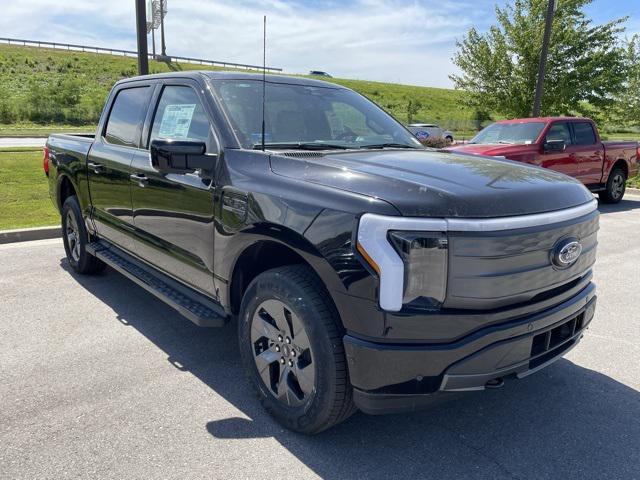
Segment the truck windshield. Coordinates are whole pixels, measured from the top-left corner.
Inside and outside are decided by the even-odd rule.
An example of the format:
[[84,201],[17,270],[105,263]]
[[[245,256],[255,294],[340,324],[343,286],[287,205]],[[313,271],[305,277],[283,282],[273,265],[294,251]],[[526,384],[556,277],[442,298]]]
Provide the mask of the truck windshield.
[[544,122],[527,122],[525,123],[495,123],[488,126],[478,133],[469,143],[476,144],[494,144],[498,143],[511,144],[530,144],[535,142],[544,127]]
[[[279,148],[286,149],[294,148],[305,149],[380,148],[388,147],[409,148],[424,148],[403,126],[377,106],[359,94],[348,89],[266,82],[265,130],[265,145],[271,149]],[[213,82],[214,88],[243,147],[249,149],[258,148],[261,144],[263,82],[256,80],[218,80]]]

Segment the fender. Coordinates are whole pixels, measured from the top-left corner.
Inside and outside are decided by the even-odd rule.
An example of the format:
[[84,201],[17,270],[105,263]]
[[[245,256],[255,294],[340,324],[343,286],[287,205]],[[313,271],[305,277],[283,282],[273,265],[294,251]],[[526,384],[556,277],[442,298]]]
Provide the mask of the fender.
[[[249,227],[233,236],[233,250],[222,258],[216,260],[216,278],[220,284],[220,298],[223,306],[229,307],[231,302],[230,290],[239,260],[251,250],[266,243],[270,244],[267,250],[272,249],[277,245],[280,252],[288,250],[306,262],[320,278],[329,290],[335,290],[346,293],[346,289],[338,274],[329,262],[313,244],[305,237],[291,229],[275,224],[262,224]],[[270,259],[264,259],[267,265]],[[273,258],[275,262],[281,258]]]

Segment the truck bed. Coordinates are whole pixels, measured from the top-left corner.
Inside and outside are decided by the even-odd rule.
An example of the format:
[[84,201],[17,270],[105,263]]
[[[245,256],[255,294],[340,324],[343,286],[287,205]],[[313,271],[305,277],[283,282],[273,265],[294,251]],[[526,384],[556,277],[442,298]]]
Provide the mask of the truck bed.
[[68,180],[79,199],[82,207],[86,207],[89,203],[89,195],[86,168],[87,157],[94,141],[95,135],[88,133],[78,133],[76,134],[53,134],[48,137],[46,144],[48,150],[50,171],[49,180],[49,191],[54,204],[59,210],[62,205],[57,201],[59,190],[70,187],[59,181],[63,176]]

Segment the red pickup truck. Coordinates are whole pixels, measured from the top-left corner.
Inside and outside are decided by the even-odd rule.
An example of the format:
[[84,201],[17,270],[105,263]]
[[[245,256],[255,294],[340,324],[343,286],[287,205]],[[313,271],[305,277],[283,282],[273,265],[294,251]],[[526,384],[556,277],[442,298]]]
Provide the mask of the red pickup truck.
[[591,119],[568,117],[548,117],[498,121],[490,125],[481,131],[467,144],[448,147],[456,151],[479,155],[498,156],[555,170],[578,179],[593,192],[598,192],[601,200],[607,203],[617,203],[623,198],[627,178],[637,175],[639,148],[638,142],[602,142],[597,127]]

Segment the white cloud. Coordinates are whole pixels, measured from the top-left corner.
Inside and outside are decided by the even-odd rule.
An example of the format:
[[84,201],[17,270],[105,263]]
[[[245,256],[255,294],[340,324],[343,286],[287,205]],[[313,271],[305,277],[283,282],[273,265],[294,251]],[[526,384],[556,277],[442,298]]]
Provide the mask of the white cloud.
[[[336,76],[422,85],[450,87],[448,76],[455,69],[450,59],[455,49],[455,38],[461,37],[471,25],[492,15],[491,1],[474,2],[445,0],[369,0],[312,2],[273,0],[169,0],[166,20],[167,54],[171,54],[257,64],[262,62],[262,15],[267,14],[267,63],[293,73],[300,73],[315,69],[327,71]],[[94,44],[100,46],[135,49],[135,16],[133,0],[112,0],[107,3],[101,1],[0,0],[0,29],[4,36]]]

